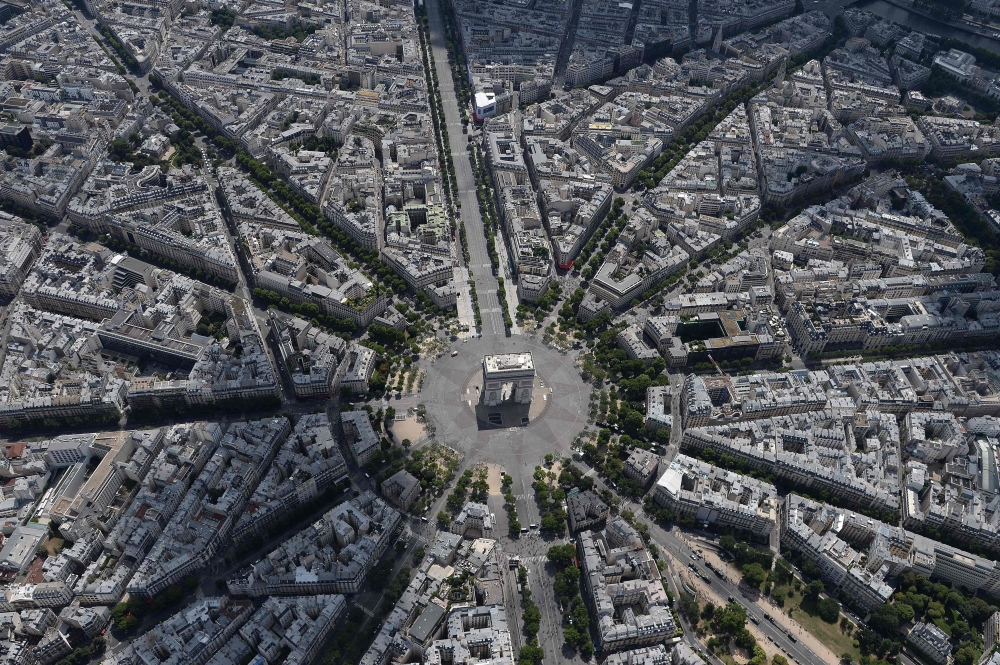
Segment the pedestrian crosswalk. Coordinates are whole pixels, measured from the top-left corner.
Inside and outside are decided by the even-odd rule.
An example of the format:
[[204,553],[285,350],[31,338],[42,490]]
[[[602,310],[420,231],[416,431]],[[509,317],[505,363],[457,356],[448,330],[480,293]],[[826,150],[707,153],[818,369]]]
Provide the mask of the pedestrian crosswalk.
[[522,565],[526,563],[542,563],[547,561],[547,557],[543,555],[532,555],[530,556],[522,556],[521,561]]

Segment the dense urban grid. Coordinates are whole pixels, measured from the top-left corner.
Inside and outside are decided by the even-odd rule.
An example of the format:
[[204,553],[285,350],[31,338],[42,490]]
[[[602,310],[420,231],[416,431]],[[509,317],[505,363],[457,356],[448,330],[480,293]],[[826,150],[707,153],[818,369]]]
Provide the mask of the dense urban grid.
[[[860,8],[813,0],[309,0],[2,0],[0,21],[0,665],[583,665],[1000,665],[1000,55],[950,38],[917,32]],[[897,0],[918,13],[1000,30],[997,0]]]

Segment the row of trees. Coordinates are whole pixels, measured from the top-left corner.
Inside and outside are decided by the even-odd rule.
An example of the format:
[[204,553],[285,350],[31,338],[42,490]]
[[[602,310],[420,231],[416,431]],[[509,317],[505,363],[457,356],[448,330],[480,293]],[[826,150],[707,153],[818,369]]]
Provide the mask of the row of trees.
[[[447,126],[433,52],[430,46],[429,20],[424,4],[419,4],[415,11],[424,67],[428,75],[430,91],[429,102],[436,141],[444,176],[443,180],[445,197],[452,215],[452,232],[456,232],[454,206],[460,204],[457,199],[458,186],[451,152]],[[470,292],[474,317],[478,329],[482,329],[482,319],[475,282],[470,280]],[[467,233],[464,221],[459,220],[457,231],[461,244],[466,265],[470,262]]]
[[[116,53],[120,59],[128,68],[132,73],[136,74],[139,72],[137,60],[129,54],[121,43],[114,35],[108,27],[102,24],[99,29],[100,32],[108,44]],[[120,72],[123,74],[126,72]]]
[[411,570],[407,567],[402,567],[394,579],[390,579],[391,571],[394,565],[394,560],[404,555],[405,547],[399,548],[397,543],[397,548],[388,550],[369,576],[371,588],[377,590],[385,589],[384,595],[371,614],[367,616],[360,605],[353,606],[345,618],[339,621],[336,629],[331,636],[322,653],[315,661],[324,665],[357,665],[380,629],[382,624],[410,582]]
[[430,45],[429,19],[426,12],[426,7],[421,4],[415,10],[425,72],[428,73],[431,94],[429,100],[431,114],[440,162],[445,173],[444,182],[444,193],[449,206],[453,205],[458,190],[451,151],[447,149],[449,145],[448,133],[433,52]]
[[487,247],[494,273],[498,274],[498,295],[505,324],[508,330],[512,327],[512,321],[506,299],[506,291],[503,278],[499,277],[500,271],[500,260],[496,245],[500,226],[495,204],[495,195],[485,160],[479,147],[469,144],[469,158],[477,183],[477,195]]
[[[639,172],[633,184],[633,190],[640,191],[653,188],[674,168],[693,145],[705,140],[718,123],[731,113],[739,105],[743,105],[771,83],[770,78],[757,86],[746,85],[728,95],[714,113],[707,113],[687,128],[648,166]],[[839,15],[835,20],[833,34],[818,47],[810,52],[802,53],[789,61],[788,74],[797,69],[810,60],[815,58],[821,60],[836,47],[846,35],[846,26]]]
[[581,250],[576,260],[576,266],[580,268],[583,279],[588,280],[596,273],[604,259],[604,255],[610,250],[627,223],[628,217],[622,211],[625,200],[618,196],[614,202],[611,209],[592,236]]
[[62,418],[37,418],[15,419],[10,420],[6,426],[0,429],[10,436],[17,436],[27,432],[36,433],[48,430],[63,429],[70,429],[85,426],[92,427],[113,425],[120,420],[121,414],[116,410],[101,413]]
[[267,289],[255,288],[253,292],[254,297],[262,301],[268,305],[284,311],[296,314],[311,320],[315,325],[325,328],[330,331],[353,335],[357,329],[356,323],[350,319],[336,317],[321,313],[319,306],[314,303],[293,303],[290,299],[275,292]]
[[442,0],[441,13],[443,21],[449,64],[451,69],[456,96],[462,110],[463,124],[467,124],[467,111],[471,103],[471,97],[466,64],[459,34],[456,26],[450,0]]
[[[219,135],[200,117],[164,92],[161,96],[161,106],[174,117],[175,122],[188,122],[211,138],[223,153],[235,155],[237,165],[273,200],[295,219],[307,233],[317,234],[321,231],[341,253],[367,268],[369,277],[375,276],[393,292],[401,294],[407,290],[406,282],[380,260],[377,252],[360,247],[356,242],[324,216],[318,206],[306,200],[266,167],[225,137]],[[159,81],[151,76],[150,81],[159,86]]]
[[573,544],[551,546],[547,553],[547,559],[556,569],[554,589],[557,600],[564,613],[564,622],[563,629],[565,645],[574,650],[579,650],[580,654],[585,660],[589,660],[593,653],[593,644],[589,630],[591,621],[588,609],[580,593],[581,570],[576,564],[576,552]]
[[504,499],[504,507],[508,516],[509,536],[513,538],[519,537],[521,525],[517,518],[516,499],[513,493],[512,488],[513,478],[504,472],[501,478],[502,488],[502,492]]
[[271,41],[276,40],[283,40],[289,37],[293,37],[296,41],[301,42],[307,37],[315,32],[319,27],[314,24],[306,24],[296,23],[292,28],[288,29],[280,26],[268,25],[256,25],[252,27],[252,32],[263,39]]
[[182,579],[180,583],[169,586],[149,601],[134,595],[126,602],[120,602],[111,609],[111,619],[115,630],[123,636],[129,634],[139,627],[145,617],[149,615],[155,616],[169,612],[182,601],[186,594],[194,590],[199,585],[199,579],[194,576],[189,576]]
[[521,648],[518,655],[518,665],[541,665],[545,656],[544,650],[539,646],[537,637],[540,627],[541,612],[532,599],[532,595],[528,583],[527,569],[521,565],[518,569],[518,580],[522,601],[522,615],[524,626],[523,630],[528,640]]

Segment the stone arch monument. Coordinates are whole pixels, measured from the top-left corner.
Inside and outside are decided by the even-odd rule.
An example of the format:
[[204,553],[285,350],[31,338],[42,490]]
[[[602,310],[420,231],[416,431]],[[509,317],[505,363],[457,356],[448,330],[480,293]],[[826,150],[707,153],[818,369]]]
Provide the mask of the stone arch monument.
[[482,364],[483,376],[483,386],[480,397],[480,404],[489,407],[499,406],[505,403],[526,404],[531,403],[535,377],[535,370],[530,353],[512,353],[514,354],[491,355],[484,356]]

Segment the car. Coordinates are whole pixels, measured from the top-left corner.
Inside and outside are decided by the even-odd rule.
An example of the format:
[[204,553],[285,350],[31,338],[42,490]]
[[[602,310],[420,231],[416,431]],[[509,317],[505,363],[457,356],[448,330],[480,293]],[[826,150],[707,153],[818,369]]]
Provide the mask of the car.
[[693,560],[697,560],[698,558],[696,554],[691,554],[690,558]]
[[529,531],[527,527],[522,527],[520,533],[524,534],[529,532],[527,531]]
[[427,517],[422,517],[420,518],[423,523],[428,523],[429,521]]
[[457,350],[453,350],[451,353],[451,357],[454,357],[458,355],[458,351]]
[[789,640],[794,643],[795,642],[797,642],[797,638],[790,632],[789,631],[788,636]]
[[536,529],[538,524],[532,523],[528,525],[530,529]]

